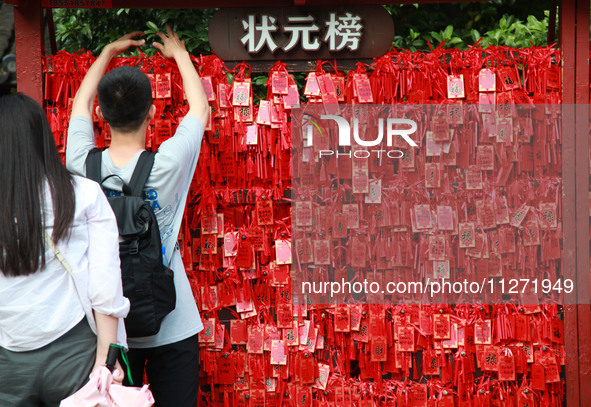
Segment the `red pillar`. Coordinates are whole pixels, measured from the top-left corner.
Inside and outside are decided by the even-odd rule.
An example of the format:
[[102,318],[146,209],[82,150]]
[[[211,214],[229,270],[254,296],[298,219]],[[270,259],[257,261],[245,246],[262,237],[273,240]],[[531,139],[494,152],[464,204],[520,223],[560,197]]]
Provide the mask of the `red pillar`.
[[577,294],[579,339],[579,377],[581,405],[588,406],[591,401],[591,320],[589,250],[589,140],[589,86],[590,0],[576,0],[576,38],[575,49],[576,59],[575,82],[575,125],[576,199],[577,269]]
[[14,2],[15,6],[15,37],[16,53],[17,75],[17,90],[31,97],[42,104],[43,100],[43,73],[42,66],[43,44],[43,12],[41,6],[40,0],[18,0]]
[[567,406],[588,406],[591,399],[591,327],[589,251],[589,165],[588,157],[589,145],[589,29],[590,23],[589,0],[562,0],[560,8],[560,43],[562,54],[563,87],[562,91],[563,113],[562,151],[563,157],[563,208],[562,215],[564,235],[563,246],[563,262],[564,278],[571,278],[575,284],[575,291],[565,297],[566,394]]

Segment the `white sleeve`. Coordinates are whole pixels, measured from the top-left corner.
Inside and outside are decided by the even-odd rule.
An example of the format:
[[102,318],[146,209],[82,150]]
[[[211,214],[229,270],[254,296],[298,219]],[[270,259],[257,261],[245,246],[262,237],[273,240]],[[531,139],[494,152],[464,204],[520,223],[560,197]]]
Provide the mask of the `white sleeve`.
[[85,177],[85,161],[89,151],[96,147],[94,137],[94,131],[92,122],[88,118],[81,116],[77,116],[72,118],[69,124],[66,148],[66,166],[71,172]]
[[89,180],[84,180],[85,184],[91,185],[87,192],[89,200],[93,199],[87,210],[87,217],[89,238],[88,257],[89,270],[88,293],[92,308],[99,313],[116,317],[125,317],[129,311],[129,301],[123,295],[121,276],[117,223],[113,212],[106,198],[98,184]]
[[177,185],[179,190],[182,191],[188,187],[186,181],[189,177],[189,184],[200,152],[204,131],[203,125],[197,117],[189,115],[183,118],[176,131],[174,136],[163,142],[158,149],[153,170],[151,174],[155,179],[165,179],[167,184]]

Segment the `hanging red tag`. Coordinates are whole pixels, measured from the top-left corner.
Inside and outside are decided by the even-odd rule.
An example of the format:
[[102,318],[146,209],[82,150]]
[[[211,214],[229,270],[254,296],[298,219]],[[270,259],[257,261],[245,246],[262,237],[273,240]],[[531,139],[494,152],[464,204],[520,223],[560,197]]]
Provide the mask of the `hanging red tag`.
[[272,75],[271,79],[272,93],[275,94],[288,94],[288,77],[285,73],[275,72]]
[[320,90],[316,77],[316,73],[314,72],[310,72],[307,77],[306,82],[306,84],[304,90],[304,95],[309,96],[320,96]]
[[293,314],[292,305],[289,303],[281,303],[277,305],[277,326],[280,328],[293,328]]
[[270,363],[274,365],[287,365],[287,356],[285,352],[285,344],[283,340],[272,340],[271,347],[271,352]]
[[366,74],[354,74],[353,81],[354,81],[354,85],[359,103],[373,103],[374,101],[369,80]]
[[169,72],[164,74],[156,74],[156,98],[160,99],[169,98],[171,97],[171,87],[172,89],[171,80],[171,76]]
[[521,207],[517,209],[511,214],[510,219],[510,225],[516,228],[520,228],[519,227],[527,215],[529,211],[530,207],[526,205],[522,205]]
[[276,263],[279,265],[291,264],[292,260],[291,241],[289,240],[276,240],[275,245]]
[[437,206],[437,215],[438,229],[442,231],[450,231],[454,230],[453,214],[451,206]]
[[429,260],[433,261],[434,260],[444,260],[446,251],[446,240],[444,235],[432,235],[428,237],[429,253]]
[[223,109],[230,107],[229,103],[228,102],[228,89],[230,85],[222,83],[218,83],[218,97],[219,107]]
[[482,366],[483,370],[494,371],[498,371],[498,351],[496,346],[486,345],[484,348],[482,359]]
[[257,200],[256,205],[257,222],[259,226],[268,225],[273,225],[274,221],[273,220],[273,204],[271,200],[267,199],[268,200]]
[[289,85],[287,93],[288,94],[284,96],[283,100],[285,109],[291,109],[299,107],[300,102],[298,89],[296,84],[292,84],[294,85]]
[[387,342],[385,337],[379,336],[371,339],[371,362],[383,362],[387,360]]
[[423,351],[423,375],[440,375],[440,369],[439,358],[433,349],[428,349]]
[[247,344],[248,340],[247,325],[246,321],[242,320],[231,320],[230,338],[233,345]]
[[263,389],[251,389],[250,391],[250,395],[249,399],[250,405],[249,407],[265,407],[265,390]]
[[219,357],[217,360],[217,364],[216,375],[217,379],[216,383],[224,385],[234,385],[236,379],[235,374],[235,366],[234,359],[229,357]]
[[414,328],[410,326],[397,326],[398,344],[398,350],[405,352],[415,352]]
[[215,93],[211,76],[202,76],[201,79],[202,84],[208,101],[214,101],[216,100]]
[[475,227],[473,222],[468,222],[464,223],[459,223],[459,236],[460,248],[471,248],[475,247]]
[[499,77],[503,90],[507,91],[520,88],[520,83],[518,79],[515,74],[515,70],[508,67],[504,67],[497,70],[497,73]]
[[270,102],[268,101],[264,101],[264,100],[260,102],[257,115],[256,122],[257,124],[264,125],[271,125],[271,119]]
[[315,378],[316,380],[315,373],[316,369],[315,362],[314,358],[312,354],[308,352],[303,352],[305,353],[300,354],[299,372],[299,376],[301,383],[306,384],[310,384],[315,383]]
[[460,98],[465,98],[464,79],[463,74],[458,75],[451,75],[447,76],[447,97],[451,99]]
[[239,80],[234,81],[233,86],[233,93],[232,106],[249,106],[251,95],[250,97],[251,88],[250,83],[250,79],[243,81],[237,81]]
[[479,92],[492,92],[496,91],[496,78],[494,72],[488,68],[484,68],[480,70],[478,77],[479,81]]
[[514,360],[512,355],[506,354],[502,350],[499,352],[498,369],[498,377],[500,381],[515,381],[516,377]]
[[556,204],[552,203],[539,203],[539,209],[541,213],[540,221],[541,221],[540,225],[542,229],[557,229],[557,213]]
[[545,391],[546,389],[545,371],[544,366],[539,363],[534,363],[531,367],[531,371],[532,389],[540,391]]
[[451,329],[450,314],[433,314],[433,321],[434,339],[442,340],[443,339],[451,339]]
[[213,344],[215,340],[215,326],[216,324],[215,319],[211,318],[207,319],[206,318],[203,322],[204,327],[203,331],[199,334],[199,342],[207,343],[211,343]]
[[318,366],[319,373],[314,386],[312,387],[318,388],[322,390],[325,390],[328,383],[330,372],[330,366],[327,364],[319,363]]
[[261,354],[263,353],[263,331],[261,327],[257,326],[248,326],[248,339],[246,349],[248,353],[252,353]]

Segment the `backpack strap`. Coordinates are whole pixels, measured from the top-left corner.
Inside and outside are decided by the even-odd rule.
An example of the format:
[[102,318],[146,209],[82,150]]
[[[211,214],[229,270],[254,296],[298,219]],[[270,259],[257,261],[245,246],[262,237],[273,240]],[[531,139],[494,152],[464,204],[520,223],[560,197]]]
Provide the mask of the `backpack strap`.
[[137,163],[131,178],[129,184],[130,191],[132,196],[136,196],[141,197],[141,193],[145,186],[147,180],[154,164],[155,152],[143,151],[140,156]]
[[86,177],[100,184],[102,180],[101,177],[101,171],[102,151],[97,148],[93,148],[88,154],[85,162],[86,168]]
[[[149,176],[154,163],[155,152],[143,151],[138,160],[131,178],[129,184],[124,183],[122,189],[124,194],[128,195],[141,197],[141,193]],[[102,185],[105,180],[114,176],[119,177],[116,175],[111,175],[103,179],[101,177],[102,150],[94,147],[88,154],[85,162],[86,166],[86,177]]]

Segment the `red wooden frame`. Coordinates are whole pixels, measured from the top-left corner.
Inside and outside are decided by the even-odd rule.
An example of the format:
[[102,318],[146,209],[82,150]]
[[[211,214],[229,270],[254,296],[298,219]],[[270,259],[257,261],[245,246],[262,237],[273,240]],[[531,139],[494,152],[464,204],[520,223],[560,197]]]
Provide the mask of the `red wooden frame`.
[[575,197],[563,200],[564,247],[563,257],[564,277],[575,280],[576,290],[566,299],[566,303],[581,305],[565,305],[565,339],[566,357],[567,405],[588,406],[591,400],[591,369],[590,356],[591,322],[589,266],[589,163],[588,159],[589,143],[589,31],[590,27],[589,0],[562,0],[560,10],[560,40],[563,62],[563,78],[562,101],[566,106],[574,106],[574,109],[564,109],[567,114],[563,119],[563,197]]
[[[591,398],[591,322],[589,252],[589,60],[590,0],[560,0],[559,32],[563,63],[562,67],[563,79],[562,100],[564,105],[574,105],[574,109],[566,109],[563,123],[563,196],[570,198],[563,201],[564,252],[563,257],[564,277],[573,279],[577,290],[565,299],[565,304],[581,304],[565,306],[566,381],[567,385],[566,398],[568,406],[589,406]],[[40,0],[7,0],[15,6],[15,33],[17,64],[17,82],[18,90],[29,95],[41,103],[43,99],[42,57],[43,53],[43,14]],[[191,3],[184,0],[175,0],[165,3],[155,0],[113,0],[113,8],[195,8],[244,6],[240,0],[210,0]],[[358,0],[257,0],[256,6],[331,5],[359,4]],[[458,0],[403,0],[395,1],[363,0],[365,4],[450,2]]]

